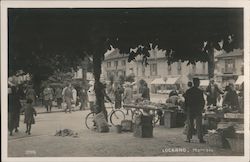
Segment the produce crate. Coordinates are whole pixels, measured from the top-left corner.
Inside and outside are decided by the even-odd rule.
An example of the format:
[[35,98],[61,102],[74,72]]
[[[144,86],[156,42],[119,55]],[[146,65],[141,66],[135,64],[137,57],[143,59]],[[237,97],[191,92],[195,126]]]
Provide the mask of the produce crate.
[[225,140],[221,134],[219,133],[208,133],[207,138],[207,142],[209,146],[223,148],[225,144]]
[[124,131],[132,131],[132,121],[130,120],[122,120],[121,123],[121,130]]
[[176,120],[176,127],[183,127],[185,124],[186,119],[186,115],[183,113],[177,113]]
[[172,110],[165,110],[164,113],[164,126],[167,128],[172,128],[176,127],[176,120],[177,112]]
[[148,116],[144,115],[141,115],[141,125],[146,126],[152,126],[152,122],[153,118],[152,115],[146,115]]

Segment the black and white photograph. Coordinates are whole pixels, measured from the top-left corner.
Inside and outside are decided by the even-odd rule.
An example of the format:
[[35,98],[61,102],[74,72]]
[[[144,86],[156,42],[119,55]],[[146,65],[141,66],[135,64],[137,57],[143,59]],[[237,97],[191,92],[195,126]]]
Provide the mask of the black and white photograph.
[[249,54],[248,25],[248,3],[234,3],[220,2],[218,6],[213,5],[183,5],[179,2],[175,6],[157,2],[150,5],[145,0],[145,4],[119,2],[115,3],[102,1],[98,4],[90,3],[78,3],[48,2],[41,3],[20,1],[15,3],[3,2],[1,6],[1,118],[3,161],[43,161],[74,160],[85,161],[89,160],[112,161],[112,157],[119,161],[131,160],[138,161],[159,161],[178,160],[182,161],[217,160],[223,158],[228,161],[249,161],[249,65]]

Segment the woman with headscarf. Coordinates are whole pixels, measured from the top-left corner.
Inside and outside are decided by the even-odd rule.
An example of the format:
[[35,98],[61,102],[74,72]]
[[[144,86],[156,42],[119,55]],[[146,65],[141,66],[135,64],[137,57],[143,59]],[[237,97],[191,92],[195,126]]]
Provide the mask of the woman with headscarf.
[[227,93],[226,93],[223,101],[223,105],[229,105],[227,106],[231,107],[232,110],[236,110],[239,109],[239,105],[238,96],[236,90],[235,91],[234,86],[231,82],[229,85],[229,86],[226,87],[226,89]]
[[142,89],[142,93],[141,97],[146,100],[149,100],[150,102],[150,91],[147,85],[147,83],[144,83],[144,85]]

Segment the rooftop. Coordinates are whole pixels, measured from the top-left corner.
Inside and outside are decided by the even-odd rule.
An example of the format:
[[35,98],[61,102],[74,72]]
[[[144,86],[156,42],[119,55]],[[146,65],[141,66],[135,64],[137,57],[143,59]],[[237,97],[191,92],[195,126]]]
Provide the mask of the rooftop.
[[[128,54],[121,54],[119,51],[119,49],[114,49],[108,53],[105,54],[105,61],[110,60],[122,58],[126,58],[130,55]],[[149,53],[150,53],[150,57],[147,59],[155,59],[157,56],[158,60],[160,58],[165,58],[165,51],[161,50],[150,50]],[[138,55],[136,58],[136,60],[142,60],[142,55]]]
[[105,55],[105,61],[115,59],[124,58],[128,57],[128,54],[120,54],[119,49],[112,49],[114,50],[109,53]]
[[230,57],[239,56],[243,56],[243,50],[241,49],[234,49],[234,50],[228,53],[224,52],[223,53],[216,56],[214,57],[219,58]]

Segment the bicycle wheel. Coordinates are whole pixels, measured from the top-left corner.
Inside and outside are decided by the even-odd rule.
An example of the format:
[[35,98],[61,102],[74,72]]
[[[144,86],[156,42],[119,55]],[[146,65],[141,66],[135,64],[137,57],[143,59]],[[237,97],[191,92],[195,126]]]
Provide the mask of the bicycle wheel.
[[136,109],[132,111],[132,119],[133,119],[137,116],[141,115],[142,114],[141,110],[137,109]]
[[120,125],[121,123],[121,121],[125,119],[125,115],[123,111],[119,110],[115,110],[111,113],[110,117],[110,121],[112,125]]
[[85,124],[88,129],[92,128],[93,126],[94,128],[94,119],[95,113],[93,112],[89,113],[85,118]]

